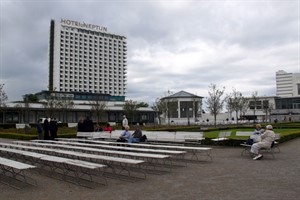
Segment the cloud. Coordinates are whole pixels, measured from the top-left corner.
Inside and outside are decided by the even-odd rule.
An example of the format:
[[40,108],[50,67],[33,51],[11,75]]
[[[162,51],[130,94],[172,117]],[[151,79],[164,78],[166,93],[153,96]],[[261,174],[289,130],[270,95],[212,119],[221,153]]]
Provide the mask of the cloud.
[[1,1],[0,64],[0,83],[5,83],[5,89],[10,100],[19,100],[25,93],[33,93],[48,89],[48,49],[50,20],[69,19],[108,27],[109,32],[127,37],[128,49],[127,99],[149,102],[153,102],[158,98],[165,96],[168,90],[175,92],[183,90],[203,97],[208,96],[208,87],[211,83],[226,87],[226,92],[230,93],[234,88],[246,95],[251,95],[255,90],[261,95],[275,95],[275,73],[279,70],[295,73],[300,72],[299,55],[299,3],[295,1],[140,1],[57,1]]

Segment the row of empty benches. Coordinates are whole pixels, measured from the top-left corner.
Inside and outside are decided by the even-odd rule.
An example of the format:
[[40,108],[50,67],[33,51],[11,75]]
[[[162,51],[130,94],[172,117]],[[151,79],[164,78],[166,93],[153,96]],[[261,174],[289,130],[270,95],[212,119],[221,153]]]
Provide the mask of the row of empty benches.
[[[205,139],[204,136],[203,132],[178,132],[158,131],[146,131],[142,130],[143,134],[147,136],[148,141],[155,142],[155,141],[166,142],[178,142],[180,143],[189,141],[193,141],[198,142]],[[118,139],[121,134],[122,134],[123,130],[115,130],[110,133],[105,131],[99,132],[77,132],[77,137],[81,138],[100,139]]]
[[[176,143],[176,142],[180,143],[193,142],[201,143],[202,140],[205,140],[205,136],[204,132],[179,132],[157,131],[143,131],[143,134],[147,136],[148,142],[171,142]],[[123,130],[115,130],[110,133],[105,131],[99,132],[77,132],[77,138],[99,139],[111,139],[115,140],[118,139],[121,134],[122,134]],[[214,142],[216,144],[220,142],[228,140],[232,136],[232,132],[230,131],[220,131],[217,137],[215,138],[211,138],[210,140]],[[248,136],[248,137],[253,134],[253,131],[237,131],[235,134],[236,137],[243,137]]]
[[185,167],[187,162],[193,161],[212,160],[211,153],[212,148],[204,147],[192,147],[180,146],[145,144],[132,144],[82,139],[63,139],[58,138],[54,141],[44,140],[22,141],[14,141],[11,143],[0,143],[0,157],[1,177],[6,177],[36,186],[36,182],[28,175],[26,175],[27,171],[35,170],[51,177],[89,187],[93,187],[99,184],[107,185],[107,178],[114,178],[132,181],[138,179],[146,179],[146,174],[151,174],[170,173],[174,167]]

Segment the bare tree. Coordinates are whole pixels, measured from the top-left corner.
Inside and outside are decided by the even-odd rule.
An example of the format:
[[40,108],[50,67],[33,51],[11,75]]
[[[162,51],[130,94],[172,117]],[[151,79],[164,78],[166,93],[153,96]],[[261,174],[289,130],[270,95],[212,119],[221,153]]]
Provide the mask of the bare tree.
[[245,115],[245,114],[249,108],[249,99],[248,99],[244,97],[242,97],[242,99],[241,104],[242,102],[241,107],[241,111],[240,109],[241,114]]
[[268,116],[269,114],[269,122],[270,120],[270,114],[274,107],[275,106],[271,103],[268,103],[270,102],[266,99],[264,99],[263,102],[262,107],[263,105],[262,109],[263,107],[263,111],[265,114],[265,119],[267,122]]
[[97,117],[97,122],[98,124],[101,120],[101,116],[105,113],[106,106],[107,108],[106,102],[102,101],[101,102],[98,98],[97,100],[91,102],[92,106],[92,113],[94,113]]
[[57,104],[58,108],[62,111],[63,115],[63,117],[62,121],[64,122],[68,122],[68,111],[70,111],[73,107],[74,109],[75,104],[71,97],[67,96],[66,94],[62,94],[58,100]]
[[19,113],[18,116],[18,120],[21,124],[22,123],[24,122],[25,108],[23,104],[21,103],[19,103],[14,106],[18,112]]
[[225,100],[226,99],[222,99],[223,93],[224,95],[225,87],[223,87],[223,89],[219,90],[215,84],[211,84],[209,87],[209,92],[208,90],[209,96],[206,100],[207,108],[209,111],[214,117],[214,124],[216,127],[216,119],[218,114],[222,111]]
[[6,101],[8,100],[8,96],[7,96],[5,91],[4,90],[4,84],[0,84],[0,114],[2,114],[2,120],[3,118],[2,122],[3,124],[5,117],[5,112],[4,112],[6,105]]
[[252,93],[252,97],[253,101],[252,103],[251,101],[249,105],[250,109],[253,108],[254,122],[255,124],[256,118],[256,111],[258,100],[259,100],[258,96],[258,92],[256,91]]
[[4,107],[6,107],[6,102],[8,99],[8,97],[5,91],[4,90],[4,84],[0,84],[0,109]]
[[48,97],[47,95],[46,102],[43,103],[43,107],[45,108],[46,112],[46,114],[50,117],[52,117],[55,111],[59,109],[61,106],[61,104],[59,100],[55,94],[56,93],[51,93]]
[[238,125],[239,111],[241,115],[241,113],[243,109],[247,103],[246,99],[242,96],[242,93],[233,89],[233,92],[231,94],[227,95],[226,99],[227,103],[227,109],[228,107],[230,111],[235,111],[236,117],[236,122]]

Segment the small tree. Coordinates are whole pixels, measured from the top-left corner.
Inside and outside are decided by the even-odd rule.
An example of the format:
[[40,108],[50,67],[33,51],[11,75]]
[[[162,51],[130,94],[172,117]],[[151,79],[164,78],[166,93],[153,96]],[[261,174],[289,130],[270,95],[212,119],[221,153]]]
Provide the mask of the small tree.
[[39,101],[38,97],[34,94],[27,94],[23,96],[23,100],[26,101],[34,103],[34,102],[38,102]]
[[145,102],[140,102],[140,104],[139,102],[137,106],[140,107],[149,107],[149,104]]
[[225,100],[223,99],[222,98],[223,95],[225,90],[225,88],[224,86],[222,90],[216,88],[218,87],[214,84],[212,84],[209,86],[209,90],[208,92],[209,96],[206,100],[207,108],[209,111],[214,117],[214,124],[216,127],[216,119],[218,114],[222,111],[224,103]]
[[238,123],[238,114],[240,111],[240,114],[247,103],[246,99],[242,96],[242,93],[233,89],[233,92],[231,94],[227,95],[226,99],[227,103],[227,107],[231,110],[229,111],[235,111],[236,117],[236,123]]
[[92,110],[91,108],[92,113],[94,113],[97,117],[97,122],[98,124],[101,120],[101,114],[102,116],[105,112],[105,110],[107,106],[105,102],[103,101],[101,101],[98,99],[96,100],[91,103],[92,105]]
[[156,112],[158,119],[158,124],[162,124],[161,123],[160,115],[163,114],[164,114],[164,118],[168,117],[167,116],[167,107],[166,103],[165,103],[159,98],[158,97],[152,107],[152,109]]
[[123,107],[124,113],[125,111],[127,118],[128,116],[128,121],[131,122],[129,121],[133,122],[135,118],[135,116],[139,107],[138,108],[138,103],[135,101],[131,100],[127,100],[126,102],[125,100],[125,103]]

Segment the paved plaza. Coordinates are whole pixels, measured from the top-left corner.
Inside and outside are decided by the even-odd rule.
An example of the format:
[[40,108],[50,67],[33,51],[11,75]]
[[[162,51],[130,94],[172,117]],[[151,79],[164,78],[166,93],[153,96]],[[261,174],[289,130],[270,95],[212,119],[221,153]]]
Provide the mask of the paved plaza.
[[[243,156],[240,155],[242,148],[236,147],[214,147],[212,154],[213,158],[212,162],[208,161],[195,163],[188,163],[187,167],[183,167],[175,168],[172,172],[160,175],[148,174],[146,180],[142,180],[134,182],[125,181],[113,179],[108,179],[108,186],[102,186],[100,185],[92,189],[83,187],[54,179],[35,173],[32,175],[38,182],[38,186],[31,186],[18,190],[12,188],[6,185],[0,184],[1,199],[6,200],[54,200],[58,199],[65,200],[130,200],[138,199],[147,200],[237,200],[294,200],[299,199],[300,193],[300,138],[280,144],[281,153],[275,153],[275,159],[270,155],[266,154],[262,160],[254,161],[247,155]],[[8,142],[10,140],[1,140]]]

